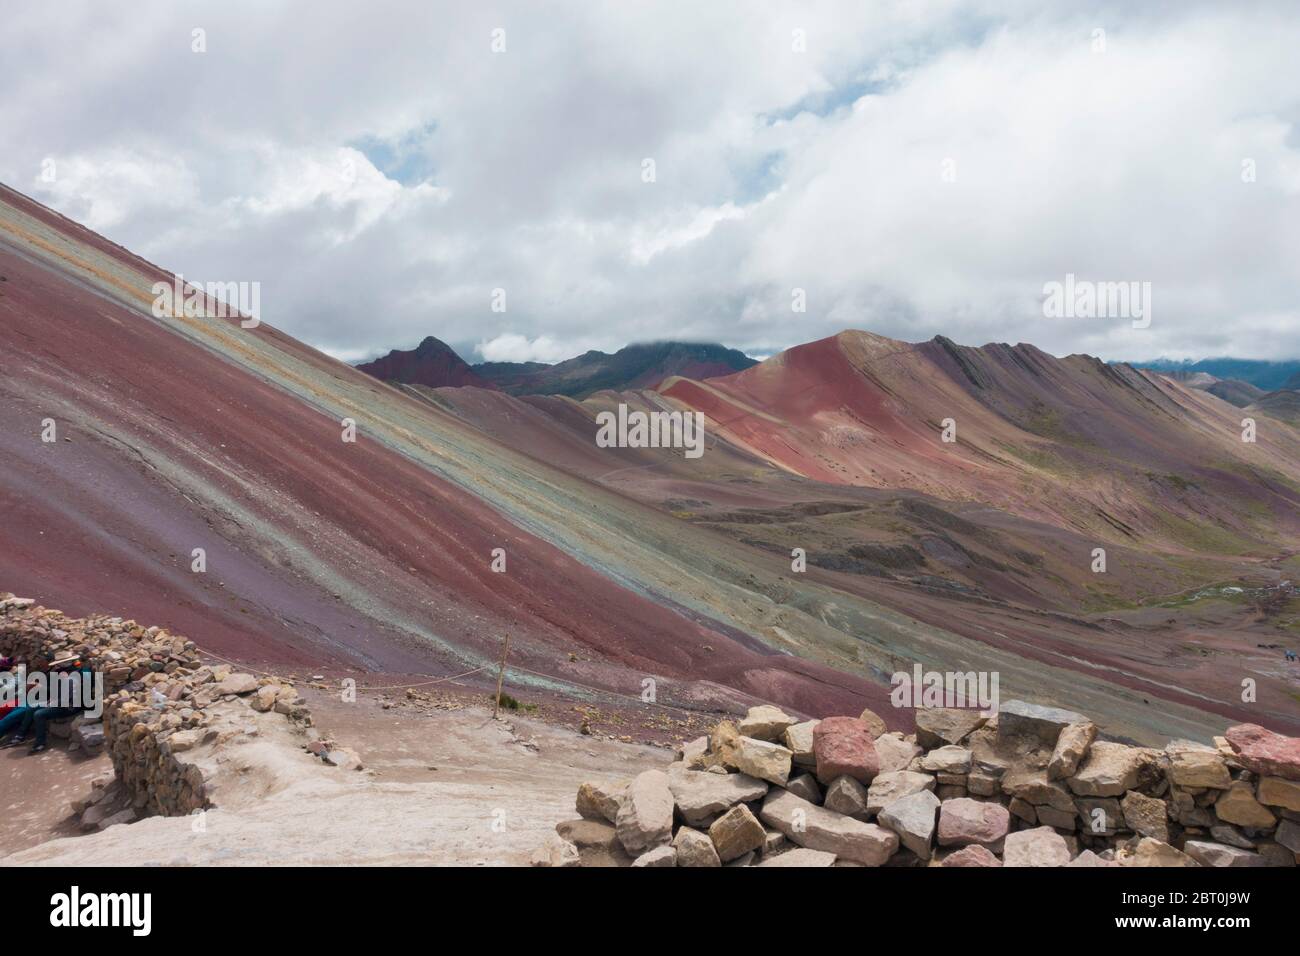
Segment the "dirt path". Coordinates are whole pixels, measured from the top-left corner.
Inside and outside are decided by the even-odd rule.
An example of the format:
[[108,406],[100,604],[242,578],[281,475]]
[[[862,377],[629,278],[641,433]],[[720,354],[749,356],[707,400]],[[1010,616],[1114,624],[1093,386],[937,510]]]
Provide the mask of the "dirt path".
[[219,767],[216,808],[197,818],[151,818],[91,835],[59,839],[22,850],[0,860],[0,865],[233,865],[358,864],[523,865],[559,820],[572,818],[575,790],[584,779],[625,776],[672,761],[670,750],[592,738],[522,716],[494,722],[488,709],[476,707],[423,714],[382,709],[374,699],[344,705],[331,695],[308,692],[317,725],[362,755],[367,771],[349,772],[327,767],[301,750],[300,742],[276,715],[256,715],[258,732],[213,755]]

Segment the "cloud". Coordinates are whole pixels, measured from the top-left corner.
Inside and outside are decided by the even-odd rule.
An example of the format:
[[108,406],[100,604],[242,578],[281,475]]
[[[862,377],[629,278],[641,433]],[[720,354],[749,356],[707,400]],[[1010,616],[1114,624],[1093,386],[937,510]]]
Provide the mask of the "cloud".
[[[0,178],[188,278],[261,282],[264,320],[337,355],[364,356],[435,334],[463,352],[545,361],[662,337],[718,341],[761,354],[853,326],[916,341],[941,333],[963,342],[1028,341],[1059,354],[1084,350],[1108,358],[1300,355],[1300,131],[1299,11],[1289,4],[932,2],[898,4],[824,3],[757,8],[746,2],[411,4],[390,0],[330,11],[305,2],[268,6],[247,0],[196,9],[150,0],[119,10],[86,1],[17,8],[0,34],[0,58],[24,87],[0,103]],[[1098,281],[1151,281],[1156,319],[1147,330],[1125,321],[1044,319],[1041,287],[1068,274]],[[494,288],[508,290],[509,313],[491,311]],[[194,27],[207,30],[208,53],[190,51]],[[492,53],[493,29],[506,30],[506,52]],[[804,290],[807,312],[791,311],[793,289]],[[356,50],[383,49],[359,68]]]
[[475,351],[487,362],[535,362],[554,363],[574,356],[568,347],[559,343],[547,336],[540,336],[532,340],[523,335],[504,333],[486,342],[481,342],[475,346]]

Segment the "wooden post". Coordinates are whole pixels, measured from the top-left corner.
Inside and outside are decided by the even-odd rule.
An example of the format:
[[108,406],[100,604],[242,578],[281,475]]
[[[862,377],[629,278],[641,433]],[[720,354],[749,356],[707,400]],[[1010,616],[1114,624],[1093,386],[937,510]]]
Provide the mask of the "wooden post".
[[505,668],[510,646],[510,635],[507,633],[500,665],[499,669],[493,718],[494,720],[498,719],[500,705],[502,685],[503,681]]

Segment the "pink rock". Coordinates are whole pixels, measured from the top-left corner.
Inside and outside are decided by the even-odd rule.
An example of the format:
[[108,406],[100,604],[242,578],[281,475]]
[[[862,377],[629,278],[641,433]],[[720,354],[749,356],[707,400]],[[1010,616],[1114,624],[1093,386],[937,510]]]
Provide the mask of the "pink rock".
[[999,867],[1003,865],[996,856],[983,846],[977,845],[970,845],[951,854],[944,859],[941,865],[945,867]]
[[1257,773],[1300,781],[1300,739],[1281,735],[1254,724],[1242,724],[1228,729],[1224,735],[1243,767]]
[[1008,833],[1010,816],[1006,807],[994,802],[983,802],[968,798],[957,798],[943,802],[940,808],[938,831],[938,843],[944,846],[964,846],[972,844],[993,845],[1004,839]]
[[812,733],[817,779],[824,785],[828,785],[840,776],[846,775],[866,785],[879,773],[879,759],[868,724],[859,718],[839,716],[822,719]]

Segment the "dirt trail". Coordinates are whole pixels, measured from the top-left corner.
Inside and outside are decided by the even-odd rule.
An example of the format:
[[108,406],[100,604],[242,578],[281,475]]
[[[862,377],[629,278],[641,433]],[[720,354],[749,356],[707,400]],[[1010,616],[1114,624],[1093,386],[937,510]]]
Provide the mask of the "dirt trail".
[[[91,835],[59,838],[0,858],[0,865],[315,865],[358,864],[523,865],[559,820],[573,817],[574,792],[583,780],[607,776],[622,777],[672,761],[671,750],[594,739],[521,716],[493,722],[490,711],[479,707],[422,714],[384,710],[372,699],[345,705],[332,696],[308,692],[310,706],[320,728],[362,755],[368,771],[343,771],[326,766],[305,753],[282,719],[249,711],[239,717],[257,732],[231,740],[208,757],[218,769],[217,808],[206,813],[198,826],[194,818],[151,818]],[[64,780],[59,806],[81,792]],[[40,803],[40,795],[29,790],[25,803]],[[67,755],[49,755],[66,764]]]

